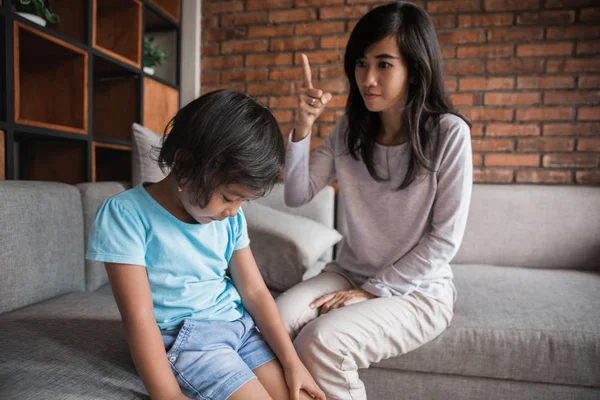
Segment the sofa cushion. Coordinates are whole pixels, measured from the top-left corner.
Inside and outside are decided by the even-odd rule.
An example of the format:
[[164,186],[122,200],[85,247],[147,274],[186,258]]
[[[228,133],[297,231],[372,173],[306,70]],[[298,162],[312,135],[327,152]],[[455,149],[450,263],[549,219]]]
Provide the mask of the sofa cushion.
[[153,160],[153,156],[157,156],[162,143],[163,136],[137,123],[132,123],[132,186],[136,186],[144,182],[157,182],[163,179],[166,175],[158,165],[156,161]]
[[84,290],[83,229],[83,221],[80,195],[76,188],[66,184],[47,182],[1,181],[0,189],[0,314],[65,293]]
[[[111,197],[129,188],[129,183],[107,182],[100,182],[96,183],[87,183],[76,185],[81,194],[81,200],[83,207],[85,250],[86,252],[91,227],[93,223],[98,209],[104,199]],[[94,291],[100,287],[108,283],[108,277],[105,270],[104,263],[90,260],[85,260],[85,279],[87,291]]]
[[407,354],[380,363],[378,367],[388,367],[401,370],[463,375],[514,380],[600,387],[600,274],[593,272],[562,270],[547,270],[481,265],[454,265],[454,272],[458,295],[453,322],[450,327],[435,340]]
[[482,264],[527,267],[547,269],[600,269],[600,187],[527,185],[493,185],[477,184],[473,186],[471,205],[463,242],[452,263],[457,264]]
[[0,399],[133,399],[148,398],[147,393],[133,366],[116,304],[112,297],[99,293],[73,293],[0,316],[0,352],[3,356],[0,365]]

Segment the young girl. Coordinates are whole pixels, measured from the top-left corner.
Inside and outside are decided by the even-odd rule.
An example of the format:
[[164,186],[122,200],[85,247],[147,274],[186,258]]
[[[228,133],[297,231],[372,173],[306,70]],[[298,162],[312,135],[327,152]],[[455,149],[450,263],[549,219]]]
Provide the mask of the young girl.
[[299,95],[298,117],[288,147],[285,180],[285,198],[289,206],[298,206],[307,202],[334,178],[338,179],[340,200],[347,228],[336,259],[318,276],[295,286],[277,299],[277,304],[300,357],[329,399],[366,400],[365,389],[357,369],[413,350],[438,336],[451,323],[455,293],[449,262],[457,252],[465,228],[472,186],[472,161],[469,124],[454,113],[442,79],[440,50],[432,23],[425,11],[407,2],[395,2],[372,10],[359,21],[352,32],[346,49],[344,65],[350,88],[346,111],[324,143],[309,157],[311,127],[332,95],[312,86],[309,63],[304,55],[305,87]]
[[320,400],[325,397],[300,361],[278,315],[277,308],[261,277],[250,249],[245,218],[240,207],[242,202],[264,195],[278,179],[285,157],[282,137],[276,120],[266,108],[248,96],[230,91],[219,91],[204,95],[180,110],[174,118],[169,135],[164,139],[158,162],[171,171],[165,179],[156,183],[145,183],[104,201],[98,212],[91,234],[87,258],[104,262],[122,318],[134,363],[152,399],[311,399],[310,393]]

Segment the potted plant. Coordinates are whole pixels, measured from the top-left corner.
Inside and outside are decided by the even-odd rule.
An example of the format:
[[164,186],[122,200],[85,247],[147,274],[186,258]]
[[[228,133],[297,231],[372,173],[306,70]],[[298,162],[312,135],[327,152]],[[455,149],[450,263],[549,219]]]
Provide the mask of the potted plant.
[[153,37],[144,37],[144,43],[143,62],[144,66],[143,68],[144,72],[150,75],[153,75],[155,71],[155,67],[160,66],[162,62],[168,59],[168,54],[164,51],[157,45],[153,43],[154,39]]
[[46,21],[55,24],[60,22],[60,17],[51,11],[50,0],[16,0],[16,13],[21,16],[29,20],[42,26],[46,26]]

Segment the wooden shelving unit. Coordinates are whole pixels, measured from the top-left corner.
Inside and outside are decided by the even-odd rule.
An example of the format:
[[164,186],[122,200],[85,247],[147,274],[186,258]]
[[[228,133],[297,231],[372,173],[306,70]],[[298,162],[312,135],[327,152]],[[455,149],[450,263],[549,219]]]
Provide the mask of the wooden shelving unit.
[[[72,184],[83,182],[112,180],[127,181],[131,179],[132,122],[140,123],[160,133],[180,107],[179,94],[179,65],[181,0],[52,0],[52,11],[61,17],[60,23],[42,27],[17,14],[14,3],[0,0],[0,57],[6,60],[0,67],[0,179],[59,181]],[[157,36],[162,43],[171,46],[167,67],[151,76],[143,72],[143,39],[145,35]]]

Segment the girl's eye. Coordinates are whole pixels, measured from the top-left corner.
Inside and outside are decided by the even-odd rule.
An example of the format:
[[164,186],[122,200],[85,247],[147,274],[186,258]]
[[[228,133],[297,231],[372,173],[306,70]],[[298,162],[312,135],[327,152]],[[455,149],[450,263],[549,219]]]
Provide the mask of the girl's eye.
[[391,64],[387,62],[380,62],[379,65],[379,67],[383,69],[387,68],[392,67],[392,64]]
[[229,203],[230,203],[233,201],[231,200],[224,195],[223,194],[223,198],[224,202]]

